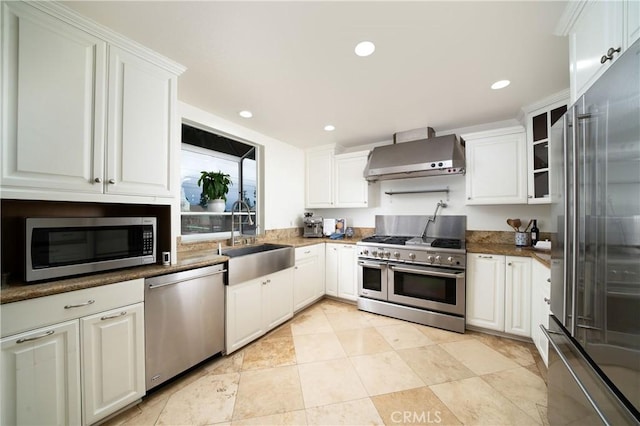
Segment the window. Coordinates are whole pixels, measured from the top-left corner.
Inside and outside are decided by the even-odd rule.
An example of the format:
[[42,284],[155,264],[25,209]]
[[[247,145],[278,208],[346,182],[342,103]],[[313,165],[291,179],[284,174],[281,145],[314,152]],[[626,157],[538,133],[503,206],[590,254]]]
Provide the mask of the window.
[[[258,147],[185,124],[182,126],[181,171],[181,233],[183,237],[203,238],[201,237],[224,238],[229,237],[232,225],[235,232],[239,232],[246,235],[256,235],[262,212],[258,207],[260,198],[258,176]],[[229,188],[224,212],[219,213],[211,212],[201,205],[201,188],[197,183],[201,175],[201,171],[215,172],[220,171],[229,175],[232,183]],[[231,210],[234,206],[234,224],[231,223],[232,215]],[[243,202],[241,206],[235,203],[239,200]]]

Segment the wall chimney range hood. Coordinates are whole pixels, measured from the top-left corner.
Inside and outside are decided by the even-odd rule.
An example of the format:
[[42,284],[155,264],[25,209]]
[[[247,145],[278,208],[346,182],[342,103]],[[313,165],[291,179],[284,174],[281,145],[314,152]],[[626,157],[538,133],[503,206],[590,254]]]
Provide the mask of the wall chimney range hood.
[[365,180],[372,181],[443,175],[461,174],[465,172],[465,158],[463,142],[454,134],[436,137],[432,128],[427,127],[394,134],[394,144],[377,147],[370,152],[367,164],[364,171]]

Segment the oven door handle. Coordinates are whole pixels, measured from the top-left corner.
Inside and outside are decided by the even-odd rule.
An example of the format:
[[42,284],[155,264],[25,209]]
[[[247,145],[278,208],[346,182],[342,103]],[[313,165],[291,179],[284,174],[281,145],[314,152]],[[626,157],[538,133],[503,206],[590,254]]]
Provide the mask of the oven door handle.
[[393,271],[403,272],[416,274],[423,275],[435,276],[449,278],[464,278],[464,272],[449,273],[436,271],[432,270],[426,270],[402,267],[394,266],[390,266],[390,269]]
[[358,265],[364,267],[377,269],[381,270],[385,268],[386,268],[387,264],[385,263],[373,263],[361,261],[358,261]]

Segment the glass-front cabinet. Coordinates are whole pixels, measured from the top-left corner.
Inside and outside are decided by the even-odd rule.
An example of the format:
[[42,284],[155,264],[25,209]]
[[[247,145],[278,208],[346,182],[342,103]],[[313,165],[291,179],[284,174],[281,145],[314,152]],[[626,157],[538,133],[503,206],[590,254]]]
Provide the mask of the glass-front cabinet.
[[551,171],[549,166],[550,162],[549,155],[550,131],[552,125],[561,118],[567,109],[568,99],[568,92],[567,97],[563,99],[538,108],[529,110],[527,117],[528,165],[528,204],[547,204],[551,202],[549,189],[550,175]]

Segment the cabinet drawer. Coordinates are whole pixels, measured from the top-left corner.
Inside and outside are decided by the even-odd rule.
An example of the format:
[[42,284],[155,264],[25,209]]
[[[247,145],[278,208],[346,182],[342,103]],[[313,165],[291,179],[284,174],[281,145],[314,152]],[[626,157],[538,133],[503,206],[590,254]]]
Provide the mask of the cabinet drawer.
[[0,311],[2,323],[2,337],[48,325],[79,318],[122,306],[144,301],[144,278],[112,284],[16,302],[3,305]]
[[296,261],[320,255],[324,250],[324,244],[318,244],[314,245],[302,247],[295,248],[295,261]]

